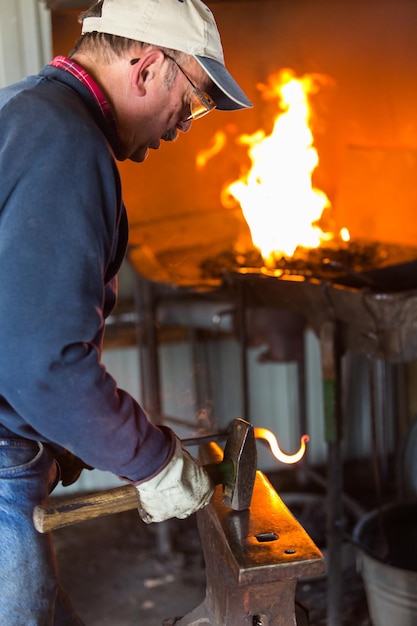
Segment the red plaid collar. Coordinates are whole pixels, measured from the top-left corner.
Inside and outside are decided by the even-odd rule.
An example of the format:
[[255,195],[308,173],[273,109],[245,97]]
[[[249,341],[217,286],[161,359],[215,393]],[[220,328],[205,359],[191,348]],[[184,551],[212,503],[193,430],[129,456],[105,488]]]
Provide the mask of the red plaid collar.
[[111,125],[117,134],[117,129],[115,119],[110,106],[99,86],[85,70],[74,61],[64,56],[56,56],[49,64],[61,69],[69,73],[79,80],[82,84],[86,86],[89,91],[93,96],[104,117],[109,125]]

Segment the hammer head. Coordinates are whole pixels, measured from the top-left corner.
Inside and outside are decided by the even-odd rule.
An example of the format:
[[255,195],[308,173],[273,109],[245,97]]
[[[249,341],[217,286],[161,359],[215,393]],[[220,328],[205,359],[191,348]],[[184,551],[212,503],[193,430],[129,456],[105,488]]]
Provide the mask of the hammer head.
[[251,502],[257,467],[257,452],[253,426],[248,422],[237,417],[230,425],[230,433],[227,439],[224,454],[224,462],[232,462],[233,468],[232,479],[223,483],[223,501],[224,505],[235,510],[243,510],[249,508]]
[[223,485],[223,504],[234,510],[244,510],[250,507],[257,468],[257,452],[253,426],[248,422],[240,418],[236,418],[230,424],[222,461],[220,461],[223,450],[214,442],[204,446],[200,446],[199,455],[201,460],[206,463],[215,459],[219,462],[205,466],[213,478],[215,483]]

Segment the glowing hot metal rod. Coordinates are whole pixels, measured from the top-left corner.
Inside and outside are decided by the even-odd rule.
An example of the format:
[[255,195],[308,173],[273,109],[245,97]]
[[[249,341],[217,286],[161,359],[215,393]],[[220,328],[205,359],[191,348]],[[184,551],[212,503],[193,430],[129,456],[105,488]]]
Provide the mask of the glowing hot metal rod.
[[272,453],[276,459],[285,464],[293,464],[299,462],[303,457],[306,450],[306,445],[310,438],[305,434],[301,437],[299,450],[293,454],[286,454],[281,450],[276,436],[269,430],[265,428],[255,427],[254,430],[255,438],[264,440],[268,443]]

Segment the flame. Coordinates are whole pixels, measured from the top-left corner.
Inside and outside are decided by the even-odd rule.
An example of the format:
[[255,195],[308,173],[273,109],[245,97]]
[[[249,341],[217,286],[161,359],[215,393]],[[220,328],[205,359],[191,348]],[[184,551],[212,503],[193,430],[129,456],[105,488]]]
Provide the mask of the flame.
[[283,452],[280,448],[276,436],[269,430],[265,428],[255,427],[254,430],[255,438],[263,439],[267,441],[270,447],[272,453],[276,459],[285,464],[292,464],[296,463],[302,459],[306,450],[306,444],[309,440],[309,436],[305,434],[301,437],[299,450],[295,453],[290,455]]
[[345,227],[344,227],[340,230],[340,234],[341,238],[344,242],[348,242],[350,239],[350,235],[349,230]]
[[206,150],[202,150],[198,152],[196,159],[196,165],[199,170],[206,166],[207,162],[217,154],[224,148],[227,141],[226,134],[222,131],[217,131],[214,136],[212,140],[211,144]]
[[[310,125],[311,121],[311,110],[309,104],[309,96],[317,91],[319,76],[307,75],[297,79],[292,70],[282,70],[269,78],[269,86],[261,86],[266,98],[279,100],[281,113],[276,117],[271,135],[267,136],[263,129],[252,135],[240,135],[239,142],[247,147],[252,166],[246,175],[226,187],[221,194],[224,206],[230,206],[230,196],[238,200],[250,229],[254,246],[260,249],[266,265],[273,265],[275,257],[292,256],[297,247],[314,248],[335,237],[331,233],[323,232],[317,223],[325,208],[330,208],[331,204],[325,193],[312,185],[312,175],[319,162]],[[345,236],[349,236],[345,228]]]

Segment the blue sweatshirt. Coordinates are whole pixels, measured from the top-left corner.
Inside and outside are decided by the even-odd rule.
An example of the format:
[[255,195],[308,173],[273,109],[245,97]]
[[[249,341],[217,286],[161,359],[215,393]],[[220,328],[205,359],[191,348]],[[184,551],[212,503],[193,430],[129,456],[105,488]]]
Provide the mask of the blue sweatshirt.
[[101,362],[102,344],[105,322],[116,301],[117,273],[126,252],[128,227],[114,151],[118,148],[116,134],[103,116],[89,90],[65,70],[48,65],[37,75],[0,90],[0,423],[19,436],[48,443],[58,450],[67,449],[91,466],[137,481],[150,476],[163,466],[171,443],[163,432],[152,424],[134,398],[118,387]]

